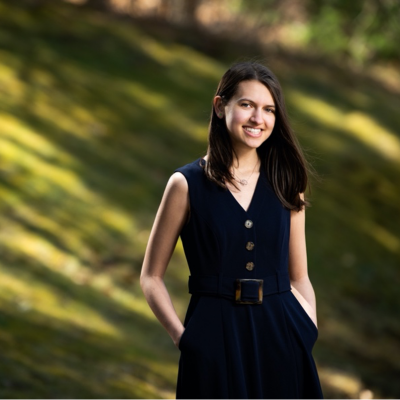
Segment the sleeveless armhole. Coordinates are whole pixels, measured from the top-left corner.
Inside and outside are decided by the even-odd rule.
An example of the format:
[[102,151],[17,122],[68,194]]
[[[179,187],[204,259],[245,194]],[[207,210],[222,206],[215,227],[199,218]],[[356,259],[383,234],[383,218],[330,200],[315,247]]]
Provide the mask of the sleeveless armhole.
[[180,173],[185,179],[187,183],[188,190],[187,197],[188,195],[189,205],[189,212],[184,225],[183,228],[184,229],[190,223],[191,219],[192,209],[191,192],[188,178],[182,170],[178,169],[173,172],[175,173]]
[[185,178],[187,182],[188,188],[189,210],[189,214],[186,222],[183,229],[189,225],[192,220],[192,216],[195,209],[194,203],[195,199],[193,198],[196,187],[195,188],[196,182],[196,177],[198,180],[199,168],[203,168],[201,162],[202,158],[201,158],[191,163],[176,169],[174,172],[178,172],[182,174]]

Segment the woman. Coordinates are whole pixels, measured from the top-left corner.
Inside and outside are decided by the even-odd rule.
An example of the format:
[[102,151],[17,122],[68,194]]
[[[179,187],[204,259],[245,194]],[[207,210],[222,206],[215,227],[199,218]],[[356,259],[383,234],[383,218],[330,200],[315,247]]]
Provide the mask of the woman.
[[[277,79],[268,68],[256,63],[247,62],[234,65],[223,75],[214,98],[209,133],[209,144],[206,156],[177,170],[169,180],[154,223],[145,255],[141,278],[142,289],[150,306],[181,352],[176,398],[321,398],[322,394],[314,361],[311,352],[318,335],[314,292],[308,276],[305,236],[305,200],[303,194],[307,186],[307,168],[300,147],[289,125],[281,88]],[[184,324],[178,318],[162,278],[180,234],[190,270],[189,291],[192,295]]]

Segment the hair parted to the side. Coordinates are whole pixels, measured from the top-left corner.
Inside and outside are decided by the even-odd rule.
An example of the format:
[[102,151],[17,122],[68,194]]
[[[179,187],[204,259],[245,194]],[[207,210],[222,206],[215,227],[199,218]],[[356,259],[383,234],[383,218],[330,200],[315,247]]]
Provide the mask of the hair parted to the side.
[[[307,203],[300,198],[300,193],[304,193],[308,185],[308,165],[298,141],[290,126],[287,114],[283,93],[278,80],[272,72],[265,66],[255,62],[240,62],[232,66],[223,76],[217,88],[215,96],[220,96],[226,105],[235,94],[241,81],[256,80],[265,85],[270,92],[274,100],[276,109],[275,113],[276,117],[274,128],[270,136],[257,150],[261,162],[261,166],[265,171],[268,179],[279,199],[287,209],[301,211]],[[230,170],[233,163],[233,158],[236,157],[224,119],[218,117],[213,106],[209,127],[209,137],[205,173],[208,178],[220,186],[226,188],[225,181],[234,184],[234,178]]]

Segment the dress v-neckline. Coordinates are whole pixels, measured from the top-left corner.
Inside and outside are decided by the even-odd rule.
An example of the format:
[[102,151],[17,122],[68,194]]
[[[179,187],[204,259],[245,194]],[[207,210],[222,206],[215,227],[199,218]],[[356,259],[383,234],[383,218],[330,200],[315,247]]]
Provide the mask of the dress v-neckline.
[[262,175],[261,168],[260,170],[259,177],[258,177],[252,196],[249,204],[246,210],[245,208],[244,208],[229,189],[227,188],[228,195],[233,199],[233,200],[240,208],[244,213],[248,214],[255,200],[255,198],[257,193],[261,178],[261,173]]
[[[235,197],[231,191],[227,188],[226,188],[225,192],[227,192],[227,194],[241,211],[246,214],[248,214],[253,207],[253,203],[254,204],[256,200],[256,196],[259,190],[260,185],[262,180],[263,171],[260,167],[260,172],[257,181],[251,200],[247,209],[244,208]],[[198,165],[202,168],[203,168],[206,162],[203,157],[198,160]]]

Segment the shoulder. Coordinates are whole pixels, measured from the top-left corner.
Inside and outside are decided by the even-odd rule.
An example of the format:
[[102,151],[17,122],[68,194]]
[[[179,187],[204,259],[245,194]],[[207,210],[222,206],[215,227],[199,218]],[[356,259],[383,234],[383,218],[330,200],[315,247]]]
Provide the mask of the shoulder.
[[188,185],[187,181],[185,177],[182,173],[178,172],[174,172],[169,179],[167,185],[167,191],[169,192],[173,192],[179,194],[184,194],[188,192]]
[[184,176],[176,171],[169,179],[166,186],[162,200],[161,204],[163,210],[168,210],[169,213],[174,213],[174,215],[177,215],[188,210],[189,201],[188,196],[189,193],[188,184]]
[[203,175],[204,170],[202,162],[205,161],[201,158],[200,158],[196,160],[179,168],[175,170],[175,173],[178,172],[182,174],[186,179],[190,179],[190,178]]
[[190,197],[190,204],[191,202],[194,208],[198,200],[197,200],[204,190],[204,183],[206,179],[204,171],[204,160],[200,158],[175,170],[175,173],[171,176],[170,181],[171,188],[181,195],[185,195],[189,199]]

